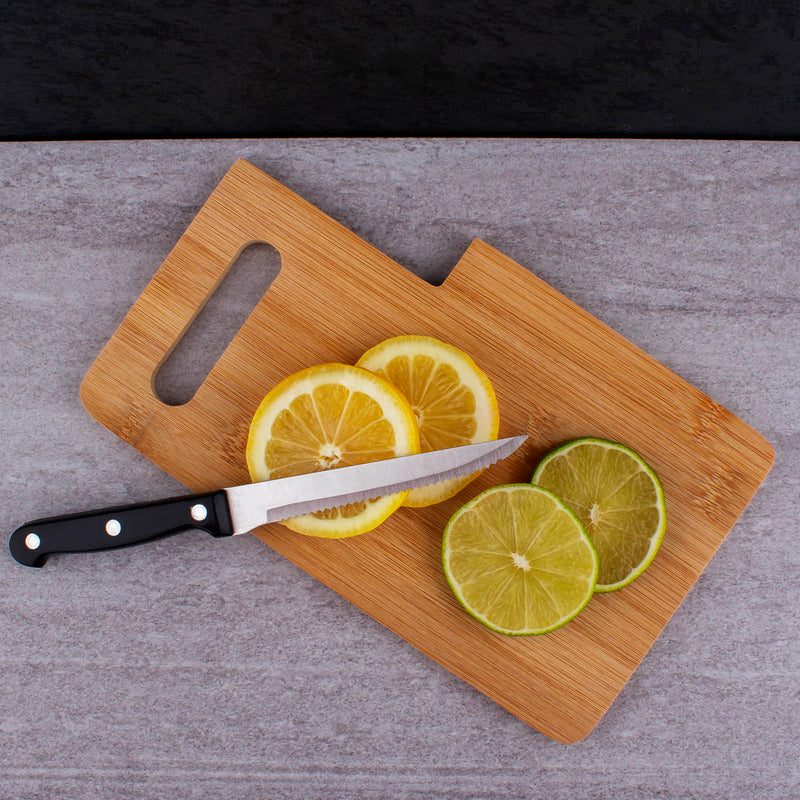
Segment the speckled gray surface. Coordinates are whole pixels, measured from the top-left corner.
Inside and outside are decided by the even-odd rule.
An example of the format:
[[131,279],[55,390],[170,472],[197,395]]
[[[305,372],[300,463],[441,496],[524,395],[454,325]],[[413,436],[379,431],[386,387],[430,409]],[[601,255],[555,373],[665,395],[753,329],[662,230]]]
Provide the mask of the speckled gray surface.
[[[484,237],[761,431],[778,454],[770,476],[608,713],[587,739],[573,746],[555,743],[523,724],[253,538],[217,541],[196,532],[131,550],[54,558],[38,572],[0,558],[0,798],[598,798],[791,798],[800,795],[800,650],[797,633],[800,569],[797,553],[800,443],[800,144],[747,142],[247,140],[0,144],[0,263],[2,531],[33,517],[180,493],[183,487],[91,419],[79,404],[78,385],[92,360],[232,161],[244,156],[420,275],[440,282],[473,237]],[[246,270],[216,303],[221,316],[245,312],[276,263],[252,253]],[[164,391],[185,392],[176,376],[186,370],[198,376],[210,356],[208,337],[200,336]]]

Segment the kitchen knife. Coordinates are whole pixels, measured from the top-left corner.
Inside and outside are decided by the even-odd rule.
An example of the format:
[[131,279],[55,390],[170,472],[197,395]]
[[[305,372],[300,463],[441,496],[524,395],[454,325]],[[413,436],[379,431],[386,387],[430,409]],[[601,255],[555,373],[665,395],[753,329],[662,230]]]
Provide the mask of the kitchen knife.
[[185,530],[201,529],[216,537],[245,533],[260,525],[354,502],[367,500],[477,472],[515,451],[528,436],[513,437],[262,482],[147,503],[121,506],[37,520],[22,525],[10,536],[9,547],[12,557],[25,566],[40,567],[51,553],[93,551],[133,545]]

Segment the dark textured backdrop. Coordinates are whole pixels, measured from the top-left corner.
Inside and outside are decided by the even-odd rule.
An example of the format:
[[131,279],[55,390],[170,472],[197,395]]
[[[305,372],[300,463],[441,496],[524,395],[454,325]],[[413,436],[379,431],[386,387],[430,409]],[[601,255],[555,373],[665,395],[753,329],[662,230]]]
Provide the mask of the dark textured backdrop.
[[104,0],[0,0],[0,138],[208,137],[355,134],[465,135],[498,134],[794,138],[800,136],[800,39],[795,3],[733,0],[710,3],[547,0],[543,2],[468,2],[400,0],[393,2],[209,2],[205,0],[164,0],[160,3]]

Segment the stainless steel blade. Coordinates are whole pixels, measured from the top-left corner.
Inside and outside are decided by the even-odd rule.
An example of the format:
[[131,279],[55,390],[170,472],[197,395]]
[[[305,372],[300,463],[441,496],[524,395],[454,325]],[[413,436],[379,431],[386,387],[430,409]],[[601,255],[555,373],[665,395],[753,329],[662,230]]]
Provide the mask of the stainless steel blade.
[[239,486],[225,489],[235,534],[244,533],[263,524],[351,503],[375,498],[477,472],[512,453],[526,440],[527,436],[519,436],[479,443],[425,453]]

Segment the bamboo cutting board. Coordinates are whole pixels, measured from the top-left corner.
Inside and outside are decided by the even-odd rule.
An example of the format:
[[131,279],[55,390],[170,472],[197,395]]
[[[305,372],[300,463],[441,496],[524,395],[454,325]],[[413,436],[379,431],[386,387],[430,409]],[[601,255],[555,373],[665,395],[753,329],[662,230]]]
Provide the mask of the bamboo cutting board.
[[[528,433],[528,443],[449,501],[424,509],[401,509],[375,531],[343,541],[300,536],[274,524],[255,531],[259,538],[529,724],[558,741],[573,742],[585,736],[600,719],[723,540],[769,470],[774,451],[756,431],[516,263],[482,241],[474,241],[441,287],[431,286],[242,159],[226,174],[102,351],[81,385],[81,398],[91,415],[195,492],[248,482],[245,448],[250,419],[265,393],[286,375],[317,362],[355,362],[363,352],[387,337],[409,333],[435,336],[464,349],[487,372],[497,392],[501,417],[500,437]],[[623,442],[641,453],[663,480],[669,522],[660,552],[644,575],[618,592],[595,596],[574,622],[541,637],[504,637],[483,627],[463,611],[450,592],[441,569],[441,538],[447,519],[463,502],[491,485],[528,480],[539,458],[555,444],[587,434]],[[152,388],[157,371],[242,250],[253,241],[271,243],[280,253],[282,270],[192,399],[180,407],[162,404]]]

